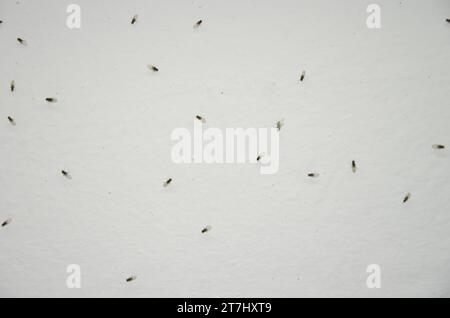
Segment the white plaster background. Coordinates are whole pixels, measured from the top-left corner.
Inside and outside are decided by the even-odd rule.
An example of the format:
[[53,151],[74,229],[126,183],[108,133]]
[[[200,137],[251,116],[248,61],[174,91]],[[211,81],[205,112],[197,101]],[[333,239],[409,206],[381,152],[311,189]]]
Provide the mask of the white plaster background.
[[[79,297],[223,297],[450,296],[450,213],[449,152],[432,150],[432,143],[450,144],[450,23],[450,1],[376,0],[382,9],[382,29],[370,31],[366,26],[366,6],[375,1],[273,0],[118,1],[82,0],[0,0],[0,49],[0,222],[11,217],[14,222],[0,230],[0,297]],[[170,161],[171,131],[178,127],[191,128],[196,114],[204,115],[210,127],[270,127],[283,117],[286,123],[281,132],[281,164],[279,174],[263,177],[255,165],[175,165]],[[382,289],[372,291],[366,287],[366,267],[374,262],[382,267]],[[75,263],[82,267],[82,289],[70,291],[66,286],[66,266]],[[82,6],[82,30],[68,30],[66,7],[73,2]],[[60,101],[53,106],[43,102],[46,96],[56,96]],[[319,180],[310,180],[305,175],[313,170],[321,173]],[[145,65],[156,64],[161,72],[152,75]],[[207,223],[214,228],[206,236],[199,233]],[[306,81],[299,84],[298,77],[304,68],[307,73]],[[9,81],[16,80],[16,93],[9,93]],[[358,162],[358,174],[351,173],[351,160]],[[62,178],[61,169],[69,170],[73,180]],[[175,180],[169,188],[161,187],[169,176]],[[23,48],[15,40],[20,35],[29,45]],[[192,26],[200,18],[205,22],[197,31]],[[407,192],[413,193],[409,203],[401,204]],[[139,14],[138,24],[130,26],[132,15]],[[138,278],[134,283],[124,283],[131,274]],[[11,126],[6,116],[14,117],[18,125]]]

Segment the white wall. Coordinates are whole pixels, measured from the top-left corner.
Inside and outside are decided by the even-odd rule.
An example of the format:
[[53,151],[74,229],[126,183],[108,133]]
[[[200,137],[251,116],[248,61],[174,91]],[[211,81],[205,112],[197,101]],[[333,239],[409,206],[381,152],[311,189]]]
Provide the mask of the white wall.
[[[450,296],[450,245],[449,152],[432,150],[431,145],[438,143],[450,146],[450,23],[449,1],[273,0],[200,1],[0,0],[0,29],[0,222],[11,217],[12,223],[0,229],[0,296],[220,297],[389,296]],[[204,115],[210,127],[271,127],[282,117],[280,173],[262,176],[255,165],[175,165],[170,159],[172,129],[180,127],[192,128],[194,115]],[[66,27],[66,7],[73,2],[82,7],[82,29],[73,31]],[[376,1],[381,7],[382,29],[376,30],[366,28],[367,6]],[[82,271],[82,289],[66,288],[67,265],[80,264]],[[382,270],[382,289],[367,289],[367,265],[378,264]],[[161,70],[155,75],[147,70],[146,64],[156,64]],[[305,176],[313,170],[322,174],[316,181]],[[43,101],[48,95],[59,98],[55,105]],[[74,178],[66,180],[59,171],[66,168]],[[199,232],[207,223],[213,227],[205,236]],[[15,41],[19,35],[29,43],[25,48]],[[308,73],[303,84],[297,78],[303,69]],[[175,182],[165,189],[162,184],[170,176]],[[412,200],[403,205],[403,196],[410,191]],[[349,163],[358,162],[358,172],[353,174]],[[9,92],[10,80],[16,81],[16,92]],[[192,26],[200,18],[205,22],[195,31]],[[138,24],[130,25],[132,15],[139,14]],[[7,115],[16,119],[16,127],[8,123]],[[124,282],[131,275],[137,275],[135,283]]]

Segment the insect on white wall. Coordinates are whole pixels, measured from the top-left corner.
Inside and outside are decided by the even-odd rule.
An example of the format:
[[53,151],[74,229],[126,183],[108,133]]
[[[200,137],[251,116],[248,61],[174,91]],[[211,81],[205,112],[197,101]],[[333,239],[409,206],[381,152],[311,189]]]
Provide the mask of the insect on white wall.
[[204,234],[212,230],[212,226],[208,225],[207,226],[203,228],[201,232],[203,233],[201,234]]
[[201,26],[203,22],[203,20],[201,20],[197,21],[194,25],[194,28],[197,28]]
[[278,130],[279,132],[281,129],[285,124],[284,125],[284,120],[282,120],[284,119],[280,120],[276,123],[276,127]]
[[57,99],[52,97],[49,97],[45,99],[46,102],[51,103],[56,103],[58,100]]
[[354,159],[352,162],[352,169],[353,173],[356,173],[357,171],[356,161]]
[[306,71],[303,71],[300,77],[300,80],[301,82],[304,81],[306,75]]
[[5,227],[11,223],[12,221],[12,219],[7,219],[7,220],[3,222],[1,226],[4,227]]
[[173,181],[172,178],[169,178],[165,183],[164,181],[163,187],[168,187],[172,182]]
[[137,276],[131,276],[127,278],[126,281],[128,283],[132,282],[136,280],[137,280]]
[[148,65],[148,67],[147,65],[148,69],[154,72],[159,72],[159,68],[153,65]]
[[407,193],[403,200],[403,203],[406,203],[410,200],[412,195],[410,194],[412,193],[408,193],[408,195]]
[[206,123],[205,117],[204,119],[202,116],[197,115],[196,118],[197,119],[203,123]]
[[17,41],[21,44],[25,46],[27,45],[27,41],[21,38],[17,38]]
[[67,172],[67,171],[63,170],[61,172],[63,176],[67,178],[68,179],[72,179],[71,175]]

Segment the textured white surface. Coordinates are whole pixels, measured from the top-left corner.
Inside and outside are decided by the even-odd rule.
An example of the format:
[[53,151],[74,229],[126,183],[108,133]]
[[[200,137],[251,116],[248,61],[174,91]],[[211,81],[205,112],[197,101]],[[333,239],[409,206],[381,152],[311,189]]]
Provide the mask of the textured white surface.
[[[432,143],[450,144],[450,25],[444,21],[450,16],[450,1],[376,1],[382,7],[382,29],[370,31],[366,26],[368,1],[278,0],[194,1],[0,0],[0,29],[0,221],[12,218],[12,224],[0,229],[0,296],[110,296],[209,297],[396,296],[450,296],[450,175],[448,150],[432,150]],[[255,165],[174,165],[170,158],[172,129],[179,127],[191,128],[196,114],[204,116],[212,127],[270,127],[283,117],[286,123],[281,132],[280,173],[263,177]],[[70,30],[65,26],[67,6],[74,1],[82,7],[82,30]],[[366,287],[366,267],[374,262],[382,267],[382,289],[372,291]],[[82,289],[72,291],[66,287],[67,265],[78,264],[82,267]],[[315,181],[305,176],[311,170],[322,175]],[[50,95],[60,100],[52,106],[43,101]],[[156,75],[147,70],[148,63],[161,68]],[[18,35],[28,41],[26,48],[15,42]],[[351,160],[358,161],[358,174],[351,172]],[[61,176],[61,168],[71,172],[72,181]],[[304,84],[297,81],[302,69],[307,71]],[[175,180],[169,188],[161,187],[169,176]],[[205,235],[199,233],[207,223],[214,227]],[[199,18],[205,21],[198,30],[191,27]],[[413,195],[407,205],[401,202],[408,191]],[[16,92],[9,93],[10,80],[16,81]],[[132,284],[124,281],[132,274],[138,277]],[[130,25],[133,15],[139,14],[138,24]],[[6,116],[14,117],[18,125],[11,126]]]

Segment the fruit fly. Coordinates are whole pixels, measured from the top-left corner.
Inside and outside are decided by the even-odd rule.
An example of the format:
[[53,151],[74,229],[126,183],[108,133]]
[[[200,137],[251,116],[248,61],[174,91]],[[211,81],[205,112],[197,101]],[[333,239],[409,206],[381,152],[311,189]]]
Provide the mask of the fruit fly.
[[207,226],[206,227],[202,229],[201,233],[204,234],[212,230],[212,227],[209,225]]
[[5,227],[11,223],[12,221],[12,219],[7,219],[7,220],[3,222],[1,226],[4,227]]
[[277,122],[276,127],[278,130],[279,132],[281,129],[284,125],[284,120],[281,120]]
[[52,97],[44,99],[49,103],[56,103],[58,100],[55,98]]
[[17,38],[17,40],[20,44],[25,45],[27,45],[27,43],[24,39],[20,38]]
[[300,81],[304,81],[306,75],[306,71],[303,71],[300,77]]
[[72,177],[71,176],[67,171],[63,170],[61,172],[63,176],[67,178],[67,179],[71,179]]
[[136,276],[130,276],[132,277],[128,277],[126,280],[127,283],[135,281],[137,278]]
[[15,88],[15,81],[13,80],[12,82],[11,80],[10,87],[11,92],[14,92]]
[[134,15],[132,19],[131,24],[133,25],[137,22],[138,16],[139,15]]
[[353,173],[356,173],[357,172],[357,168],[356,163],[353,159],[352,164],[352,169]]
[[14,127],[16,124],[16,123],[14,119],[12,117],[8,116],[8,120]]
[[408,193],[405,197],[403,201],[403,203],[405,203],[409,201],[411,197],[411,193]]
[[160,71],[158,70],[160,69],[153,65],[148,65],[148,67],[151,71],[156,72]]
[[440,150],[445,149],[445,146],[444,145],[436,144],[431,147],[434,149]]
[[201,116],[197,115],[196,118],[197,119],[202,122],[204,123],[207,121]]
[[196,28],[200,27],[202,25],[203,21],[204,20],[200,20],[196,22],[194,26]]
[[172,178],[169,178],[163,185],[164,187],[168,187],[172,182],[173,181]]
[[321,175],[318,173],[310,173],[309,172],[308,177],[313,178],[317,178]]

